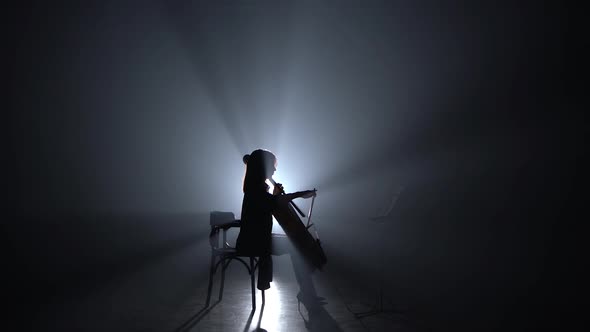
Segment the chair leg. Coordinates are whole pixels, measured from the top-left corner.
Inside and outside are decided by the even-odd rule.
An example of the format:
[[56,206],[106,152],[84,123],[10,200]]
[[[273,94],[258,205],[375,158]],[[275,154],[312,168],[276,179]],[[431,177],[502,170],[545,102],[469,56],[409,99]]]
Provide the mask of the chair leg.
[[221,276],[221,280],[219,294],[219,301],[223,300],[222,299],[224,287],[225,279],[225,272],[229,263],[229,261],[222,261],[221,265],[222,271]]
[[215,260],[215,256],[212,254],[210,263],[209,280],[207,297],[206,302],[206,306],[208,307],[210,303],[211,296],[212,290],[213,280],[214,272]]
[[252,309],[255,309],[256,307],[256,302],[255,283],[255,265],[254,258],[252,257],[250,257],[250,271],[251,283],[252,303]]

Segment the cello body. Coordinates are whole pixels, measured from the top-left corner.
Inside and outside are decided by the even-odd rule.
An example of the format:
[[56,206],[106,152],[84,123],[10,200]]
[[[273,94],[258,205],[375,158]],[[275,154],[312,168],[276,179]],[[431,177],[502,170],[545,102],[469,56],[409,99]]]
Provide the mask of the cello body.
[[321,269],[327,263],[327,258],[321,245],[319,239],[314,238],[297,214],[290,202],[286,204],[279,204],[273,213],[273,215],[291,241],[307,263],[314,268]]

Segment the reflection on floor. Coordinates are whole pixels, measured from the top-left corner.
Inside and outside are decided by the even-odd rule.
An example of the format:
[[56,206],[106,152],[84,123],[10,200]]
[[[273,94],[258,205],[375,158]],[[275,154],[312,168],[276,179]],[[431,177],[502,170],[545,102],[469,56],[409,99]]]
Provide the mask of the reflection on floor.
[[[373,315],[362,318],[355,317],[354,313],[370,310],[376,294],[341,278],[327,267],[325,271],[313,275],[318,295],[325,298],[323,308],[310,317],[303,304],[298,308],[297,294],[299,290],[293,274],[289,256],[275,257],[275,280],[265,294],[265,302],[262,306],[261,292],[257,291],[257,309],[252,311],[249,278],[245,269],[240,263],[232,263],[228,268],[222,301],[218,301],[219,279],[215,280],[210,307],[205,307],[207,291],[207,265],[208,251],[196,246],[181,253],[175,254],[132,274],[116,279],[91,291],[81,291],[67,299],[58,299],[36,320],[36,328],[40,330],[85,331],[289,331],[416,331],[418,324],[405,313],[403,306],[396,302],[398,312]],[[386,300],[385,305],[391,307],[391,302]]]

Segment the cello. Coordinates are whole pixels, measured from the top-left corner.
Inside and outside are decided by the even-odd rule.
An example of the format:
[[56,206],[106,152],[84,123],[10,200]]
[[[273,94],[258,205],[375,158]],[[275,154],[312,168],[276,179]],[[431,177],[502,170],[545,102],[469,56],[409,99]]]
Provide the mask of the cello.
[[[273,213],[273,215],[295,247],[310,266],[321,270],[323,266],[327,263],[327,259],[316,231],[315,236],[311,234],[309,230],[313,224],[309,224],[314,201],[312,200],[310,211],[308,215],[308,225],[305,225],[298,215],[305,216],[293,201],[287,203],[279,204]],[[278,184],[271,178],[268,179],[275,188]],[[279,185],[280,195],[285,194],[284,188]]]

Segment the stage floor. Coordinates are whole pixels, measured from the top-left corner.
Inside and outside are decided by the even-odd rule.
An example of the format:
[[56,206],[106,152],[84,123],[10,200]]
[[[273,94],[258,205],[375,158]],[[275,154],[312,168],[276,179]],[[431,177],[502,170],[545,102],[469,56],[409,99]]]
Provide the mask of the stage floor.
[[222,301],[218,301],[219,273],[215,279],[210,305],[206,307],[209,250],[202,244],[197,244],[137,270],[101,283],[91,290],[87,289],[55,299],[36,316],[33,321],[36,329],[68,331],[267,331],[417,331],[422,330],[419,323],[406,312],[407,308],[404,303],[386,298],[383,308],[396,310],[390,313],[382,313],[362,318],[355,317],[354,313],[370,310],[377,298],[376,285],[359,286],[327,266],[324,271],[313,273],[318,296],[325,298],[323,307],[311,320],[303,304],[298,308],[297,294],[299,290],[292,269],[289,256],[274,257],[275,277],[270,289],[265,292],[265,303],[262,307],[261,291],[257,290],[257,309],[252,311],[249,279],[246,269],[239,262],[233,262],[228,268]]

